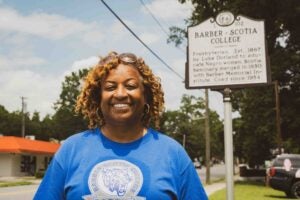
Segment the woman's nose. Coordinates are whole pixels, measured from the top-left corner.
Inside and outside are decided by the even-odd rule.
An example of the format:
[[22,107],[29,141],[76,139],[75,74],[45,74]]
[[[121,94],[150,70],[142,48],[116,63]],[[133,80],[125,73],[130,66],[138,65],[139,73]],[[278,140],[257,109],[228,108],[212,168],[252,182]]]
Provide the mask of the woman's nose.
[[123,98],[127,96],[127,93],[125,88],[121,86],[117,88],[115,93],[115,97],[118,98]]

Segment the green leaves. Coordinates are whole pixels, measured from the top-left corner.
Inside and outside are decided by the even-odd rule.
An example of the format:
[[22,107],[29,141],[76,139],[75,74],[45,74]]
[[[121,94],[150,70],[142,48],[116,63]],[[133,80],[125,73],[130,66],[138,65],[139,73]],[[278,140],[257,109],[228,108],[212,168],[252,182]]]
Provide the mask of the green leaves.
[[[181,101],[181,105],[179,110],[172,111],[168,111],[164,112],[162,118],[161,123],[162,131],[175,139],[180,143],[183,144],[184,136],[186,140],[185,145],[186,149],[191,158],[205,157],[205,141],[204,122],[205,102],[203,98],[199,97],[191,96],[187,95],[183,95]],[[223,128],[222,123],[219,119],[219,117],[217,113],[213,111],[210,111],[210,132],[212,151],[212,157],[223,158],[223,140],[222,142]]]

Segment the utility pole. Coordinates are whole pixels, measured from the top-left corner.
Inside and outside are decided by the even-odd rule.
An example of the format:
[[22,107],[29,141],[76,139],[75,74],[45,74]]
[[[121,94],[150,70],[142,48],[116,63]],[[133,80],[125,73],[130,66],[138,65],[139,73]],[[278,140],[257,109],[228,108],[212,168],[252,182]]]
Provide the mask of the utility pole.
[[205,132],[206,146],[205,144],[206,150],[206,184],[210,184],[210,133],[209,116],[209,110],[208,89],[205,89]]
[[185,150],[186,139],[186,135],[187,134],[183,133],[183,147]]
[[229,88],[225,88],[223,93],[224,111],[224,138],[225,156],[226,176],[226,194],[227,200],[234,200],[234,180],[233,173],[234,169],[233,160],[233,145],[232,124],[232,111],[231,96],[230,98],[231,93],[231,89]]
[[25,121],[26,107],[25,97],[22,96],[21,98],[22,102],[22,122],[21,135],[24,139],[25,136]]
[[279,87],[278,80],[274,81],[275,98],[276,102],[276,121],[277,133],[277,137],[279,152],[280,155],[282,152],[281,147],[282,149],[282,142],[281,127],[280,110],[280,106],[279,91]]

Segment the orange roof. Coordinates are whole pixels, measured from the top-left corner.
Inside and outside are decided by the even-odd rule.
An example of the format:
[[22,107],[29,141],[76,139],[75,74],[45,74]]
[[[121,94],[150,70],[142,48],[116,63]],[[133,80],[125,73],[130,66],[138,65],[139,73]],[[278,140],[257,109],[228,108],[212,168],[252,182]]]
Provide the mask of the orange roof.
[[47,154],[53,154],[57,151],[60,146],[60,144],[43,141],[36,140],[32,140],[24,138],[11,136],[1,136],[0,139],[0,152],[13,153],[26,153]]

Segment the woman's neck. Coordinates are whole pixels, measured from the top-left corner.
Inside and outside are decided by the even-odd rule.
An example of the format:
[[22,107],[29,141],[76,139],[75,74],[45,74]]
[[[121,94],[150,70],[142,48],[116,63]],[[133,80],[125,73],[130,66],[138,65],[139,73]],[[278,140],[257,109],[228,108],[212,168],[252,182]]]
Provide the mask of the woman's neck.
[[119,126],[107,124],[106,124],[101,127],[101,129],[102,133],[108,138],[113,141],[121,143],[128,143],[136,140],[142,137],[146,134],[147,130],[148,129],[141,125],[129,126]]

